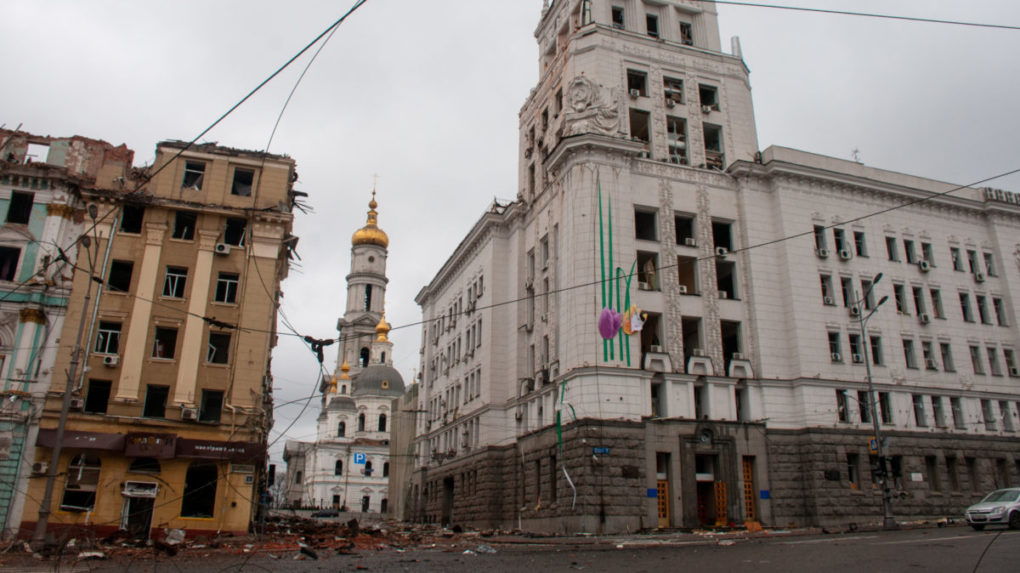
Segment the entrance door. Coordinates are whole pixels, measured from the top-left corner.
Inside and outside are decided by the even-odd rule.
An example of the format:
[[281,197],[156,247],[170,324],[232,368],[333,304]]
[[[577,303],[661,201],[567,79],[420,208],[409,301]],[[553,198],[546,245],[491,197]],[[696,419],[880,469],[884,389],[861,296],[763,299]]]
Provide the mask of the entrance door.
[[448,525],[452,520],[452,514],[454,498],[454,477],[446,477],[443,481],[444,496],[442,510],[441,519],[442,525]]
[[130,497],[126,499],[125,507],[127,512],[126,521],[128,534],[133,538],[142,539],[148,539],[150,534],[154,502],[154,498]]
[[670,524],[669,521],[669,484],[667,480],[657,480],[657,495],[658,525],[659,528],[668,528]]

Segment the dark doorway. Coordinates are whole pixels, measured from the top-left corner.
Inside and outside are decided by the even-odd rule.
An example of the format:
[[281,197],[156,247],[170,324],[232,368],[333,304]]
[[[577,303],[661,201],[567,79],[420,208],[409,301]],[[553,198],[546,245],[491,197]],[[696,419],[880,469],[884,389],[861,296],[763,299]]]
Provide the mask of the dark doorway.
[[130,536],[136,539],[148,539],[150,534],[151,525],[154,502],[153,498],[132,497],[127,499],[127,529]]
[[444,495],[442,508],[441,521],[442,525],[446,525],[450,524],[452,520],[452,516],[454,497],[454,477],[448,477],[443,479],[443,495]]

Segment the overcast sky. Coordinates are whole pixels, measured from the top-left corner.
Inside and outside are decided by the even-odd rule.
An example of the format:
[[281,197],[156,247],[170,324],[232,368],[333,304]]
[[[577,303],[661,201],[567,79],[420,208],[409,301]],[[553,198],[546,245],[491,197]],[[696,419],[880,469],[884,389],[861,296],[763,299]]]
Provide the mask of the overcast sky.
[[[302,334],[331,339],[344,304],[351,234],[364,223],[374,175],[378,174],[379,224],[391,237],[386,315],[393,327],[395,365],[409,383],[418,364],[418,325],[420,311],[413,300],[493,198],[516,197],[517,113],[539,75],[534,35],[543,0],[369,0],[337,32],[306,75],[287,110],[269,150],[293,156],[315,214],[296,216],[302,261],[284,283],[284,313]],[[739,36],[751,75],[760,147],[782,145],[849,159],[856,148],[865,164],[965,184],[1019,167],[1018,64],[1020,32],[726,6],[719,6],[721,38],[727,52],[730,36]],[[3,79],[0,91],[0,123],[42,135],[95,137],[134,148],[138,164],[151,163],[158,140],[192,138],[354,4],[354,0],[277,2],[252,0],[150,2],[53,0],[4,3],[0,27]],[[775,0],[785,4],[1020,26],[1020,1],[1001,0]],[[204,138],[231,147],[264,150],[280,108],[307,61],[307,55]],[[283,336],[273,358],[277,404],[310,395],[319,377],[315,357],[293,337]],[[290,439],[312,440],[318,411],[316,398],[286,436]],[[278,408],[273,439],[298,415],[300,404]],[[1020,192],[1020,177],[987,184]],[[282,438],[272,449],[274,461],[281,464]],[[335,345],[325,366],[335,368]]]

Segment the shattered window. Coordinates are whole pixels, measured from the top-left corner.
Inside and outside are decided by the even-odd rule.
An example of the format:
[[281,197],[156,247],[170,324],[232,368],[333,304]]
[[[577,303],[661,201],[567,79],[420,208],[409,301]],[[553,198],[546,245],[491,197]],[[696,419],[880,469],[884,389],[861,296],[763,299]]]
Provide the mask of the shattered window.
[[239,275],[235,273],[227,273],[221,272],[218,276],[214,301],[224,303],[235,303],[239,280]]
[[255,170],[251,169],[243,168],[235,168],[233,181],[231,190],[231,194],[246,197],[251,195],[254,181]]
[[227,364],[229,355],[230,333],[211,332],[209,336],[209,340],[207,352],[207,362],[215,364]]
[[223,391],[203,389],[202,392],[201,406],[199,416],[199,421],[216,423],[220,422],[224,395]]
[[138,205],[124,205],[122,209],[120,230],[125,233],[136,234],[141,233],[145,210],[144,206]]
[[246,232],[247,219],[235,218],[227,218],[224,234],[224,243],[236,246],[243,246]]
[[187,470],[180,515],[184,517],[210,518],[214,517],[214,511],[218,474],[217,465],[205,463],[193,463]]
[[187,268],[167,266],[166,271],[165,279],[162,296],[174,298],[183,298],[185,294],[185,290],[187,279]]
[[205,162],[187,160],[185,163],[185,170],[181,188],[190,188],[196,190],[201,190],[204,178]]
[[178,211],[175,215],[174,227],[172,236],[174,239],[193,240],[196,226],[197,226],[197,214],[192,212]]
[[21,253],[20,249],[12,247],[0,247],[0,280],[10,281],[14,281]]
[[156,327],[155,332],[152,356],[156,358],[170,359],[174,358],[178,331],[176,328],[162,327]]
[[66,511],[93,511],[95,504],[95,500],[101,467],[101,462],[98,456],[83,453],[72,458],[67,469],[65,488],[61,502],[60,509]]
[[25,224],[29,223],[34,200],[34,194],[14,191],[11,195],[9,206],[6,218],[6,222],[10,223]]

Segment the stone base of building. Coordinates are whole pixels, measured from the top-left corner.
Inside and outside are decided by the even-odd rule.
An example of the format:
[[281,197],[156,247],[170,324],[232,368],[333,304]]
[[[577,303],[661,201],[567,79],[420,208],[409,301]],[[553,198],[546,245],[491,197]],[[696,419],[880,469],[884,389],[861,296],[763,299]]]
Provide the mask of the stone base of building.
[[[89,539],[103,539],[125,532],[116,526],[108,525],[84,525],[59,523],[60,524],[50,524],[46,531],[58,542],[74,539],[82,540]],[[250,532],[243,530],[231,531],[212,529],[202,529],[188,528],[184,530],[187,538],[207,537],[207,538],[244,536]],[[22,521],[17,535],[18,539],[28,540],[32,538],[36,525],[36,521]],[[147,535],[149,539],[162,539],[166,532],[166,528],[152,527]]]
[[411,514],[415,521],[562,534],[629,532],[648,529],[740,524],[748,520],[769,521],[765,427],[759,424],[668,419],[651,419],[635,422],[584,419],[565,425],[561,437],[553,426],[520,437],[515,445],[473,451],[448,459],[437,456],[426,465],[416,469],[411,490]]
[[[769,430],[769,450],[772,511],[776,526],[842,526],[880,523],[883,519],[882,488],[873,476],[872,466],[878,459],[869,452],[870,431],[845,428],[790,431]],[[957,433],[883,432],[888,444],[885,453],[889,460],[892,513],[898,522],[945,518],[963,519],[964,510],[991,490],[1020,482],[1020,438],[961,435]]]

